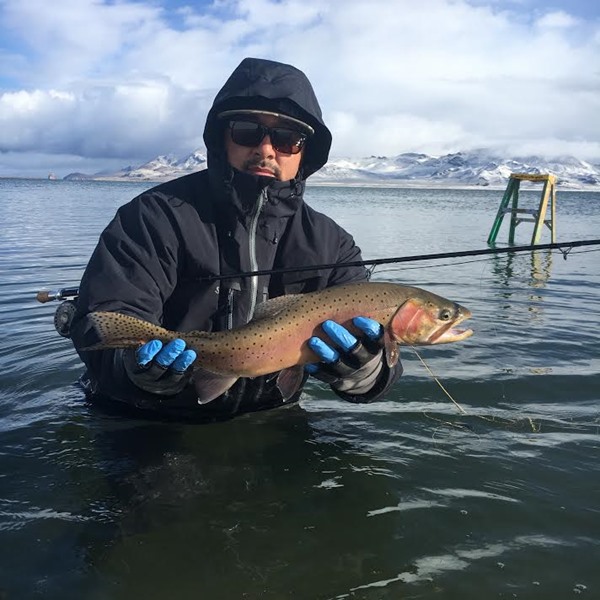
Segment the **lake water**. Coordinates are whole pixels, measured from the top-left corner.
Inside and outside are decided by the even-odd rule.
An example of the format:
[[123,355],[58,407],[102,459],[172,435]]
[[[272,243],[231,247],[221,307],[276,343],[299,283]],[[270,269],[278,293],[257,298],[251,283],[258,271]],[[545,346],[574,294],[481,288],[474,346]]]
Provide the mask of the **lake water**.
[[[343,403],[318,384],[309,385],[299,405],[211,425],[136,420],[88,406],[75,382],[82,367],[68,340],[59,337],[52,326],[55,303],[37,304],[36,291],[76,285],[99,234],[119,206],[150,185],[122,183],[0,180],[0,553],[0,599],[93,599],[432,599],[473,600],[507,598],[557,600],[600,596],[600,248],[573,249],[565,258],[557,251],[400,264],[376,269],[374,278],[423,286],[470,307],[475,336],[459,344],[421,349],[420,356],[464,411],[455,406],[411,350],[402,351],[405,374],[386,400],[366,406]],[[503,191],[309,187],[306,200],[333,217],[354,234],[366,259],[484,248]],[[600,238],[600,194],[558,191],[558,241]],[[516,243],[529,243],[533,225],[525,222],[518,227]],[[540,189],[521,195],[521,205],[538,205]],[[504,245],[509,235],[504,227],[497,240]]]

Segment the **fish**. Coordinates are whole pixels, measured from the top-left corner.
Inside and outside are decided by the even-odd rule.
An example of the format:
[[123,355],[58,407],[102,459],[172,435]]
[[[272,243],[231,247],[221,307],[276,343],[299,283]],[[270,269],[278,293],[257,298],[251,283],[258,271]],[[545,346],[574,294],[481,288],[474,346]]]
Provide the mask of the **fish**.
[[135,317],[115,312],[92,312],[87,315],[95,334],[95,343],[82,349],[88,351],[110,348],[138,347],[152,339],[158,339],[165,343],[177,338],[183,339],[188,347],[196,351],[198,357],[193,366],[193,379],[200,403],[209,402],[224,393],[241,377],[255,377],[278,373],[277,384],[285,401],[303,385],[304,365],[321,361],[306,343],[313,335],[331,343],[319,326],[326,320],[333,320],[360,336],[360,332],[351,322],[356,315],[368,317],[382,324],[384,332],[382,342],[386,363],[392,368],[399,360],[399,346],[434,345],[461,341],[473,335],[472,329],[462,329],[455,327],[472,316],[467,308],[421,288],[387,282],[360,282],[334,286],[320,291],[276,297],[259,304],[252,319],[244,326],[232,330],[213,332],[198,331],[182,332],[171,331]]

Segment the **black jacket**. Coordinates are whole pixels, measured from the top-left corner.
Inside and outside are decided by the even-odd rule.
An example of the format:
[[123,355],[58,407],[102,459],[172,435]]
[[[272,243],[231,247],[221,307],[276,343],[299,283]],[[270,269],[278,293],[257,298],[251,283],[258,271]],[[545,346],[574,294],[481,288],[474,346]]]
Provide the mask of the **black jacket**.
[[[207,119],[204,137],[208,152],[208,169],[158,186],[121,207],[102,235],[82,278],[77,312],[71,329],[75,348],[85,347],[88,330],[87,313],[98,310],[123,312],[177,331],[203,330],[214,331],[241,326],[251,318],[254,306],[266,299],[292,293],[305,293],[344,283],[367,279],[364,267],[346,267],[342,264],[360,259],[360,251],[349,234],[328,217],[310,208],[303,200],[304,179],[327,161],[331,139],[309,82],[301,72],[290,66],[257,59],[245,59],[218,94]],[[237,172],[227,164],[223,146],[224,130],[216,115],[223,110],[253,106],[285,113],[309,123],[316,130],[306,147],[299,176],[291,181],[282,182]],[[192,385],[173,397],[149,394],[131,383],[124,369],[122,349],[88,352],[81,351],[95,395],[120,400],[141,408],[211,419],[274,406],[283,403],[273,377],[240,379],[227,393],[206,405],[198,405]],[[307,266],[331,263],[341,265],[333,270],[314,270],[251,278],[231,278],[207,282],[209,277],[270,268]],[[375,394],[356,401],[368,401],[377,397],[401,374],[401,366],[392,373],[387,371]]]

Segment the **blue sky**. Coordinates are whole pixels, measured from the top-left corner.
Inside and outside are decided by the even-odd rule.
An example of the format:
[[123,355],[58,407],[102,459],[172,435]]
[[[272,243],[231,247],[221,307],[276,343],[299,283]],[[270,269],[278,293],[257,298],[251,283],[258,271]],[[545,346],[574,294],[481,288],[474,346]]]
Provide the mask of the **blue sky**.
[[244,56],[257,56],[290,63],[304,70],[312,81],[334,137],[332,157],[354,157],[415,151],[436,154],[486,147],[510,154],[570,155],[600,163],[600,3],[596,0],[243,0],[188,1],[182,0],[0,0],[0,176],[97,171],[139,164],[159,154],[184,155],[202,146],[202,126],[215,93]]

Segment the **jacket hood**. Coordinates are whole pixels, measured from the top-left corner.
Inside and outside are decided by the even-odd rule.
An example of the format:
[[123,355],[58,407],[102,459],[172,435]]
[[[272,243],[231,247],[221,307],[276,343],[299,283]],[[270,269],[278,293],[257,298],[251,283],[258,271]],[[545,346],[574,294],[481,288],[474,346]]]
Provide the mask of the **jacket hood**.
[[333,136],[323,122],[321,110],[311,84],[304,73],[291,65],[258,58],[245,58],[233,72],[216,96],[208,115],[204,131],[204,139],[208,154],[209,166],[220,161],[224,154],[224,131],[226,122],[218,118],[219,113],[227,110],[244,109],[265,110],[283,114],[307,123],[315,130],[315,134],[308,139],[305,147],[300,176],[302,180],[319,169],[327,162]]

